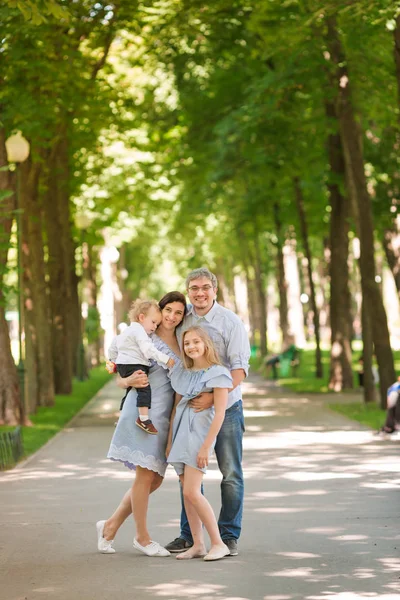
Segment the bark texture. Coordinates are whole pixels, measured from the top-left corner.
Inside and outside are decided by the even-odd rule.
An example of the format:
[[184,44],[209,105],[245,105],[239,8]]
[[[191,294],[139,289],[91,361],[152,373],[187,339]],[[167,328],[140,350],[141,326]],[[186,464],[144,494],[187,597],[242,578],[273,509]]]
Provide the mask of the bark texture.
[[374,252],[374,232],[371,202],[368,192],[364,166],[361,132],[355,116],[345,53],[337,29],[335,18],[331,16],[328,20],[328,43],[330,52],[335,64],[338,90],[336,111],[338,115],[341,139],[343,147],[348,181],[352,188],[357,202],[359,217],[360,251],[360,267],[363,298],[368,314],[374,316],[370,320],[375,351],[379,368],[381,401],[381,406],[386,409],[386,392],[388,388],[396,379],[386,314],[379,288],[375,280],[376,270]]
[[256,344],[256,337],[259,330],[259,325],[258,304],[256,298],[255,284],[251,274],[251,270],[248,264],[245,265],[246,273],[246,278],[247,296],[249,316],[250,330],[250,342],[253,348]]
[[[327,141],[329,162],[331,171],[331,177],[327,185],[329,193],[331,209],[330,232],[330,304],[331,348],[329,388],[339,392],[344,388],[353,388],[353,382],[351,342],[352,332],[350,328],[350,310],[351,302],[349,288],[349,271],[348,267],[349,245],[348,237],[349,229],[349,203],[342,193],[340,184],[345,182],[345,163],[339,134],[330,134]],[[326,115],[331,121],[336,120],[336,113],[333,103],[326,103]]]
[[363,300],[361,311],[363,338],[362,365],[364,397],[364,401],[367,403],[372,403],[376,402],[376,389],[372,370],[373,364],[373,339],[370,314],[369,313],[369,308]]
[[261,253],[258,236],[259,235],[255,234],[254,242],[255,252],[255,259],[254,263],[255,275],[255,283],[259,308],[260,328],[260,351],[263,356],[267,354],[267,311],[265,287],[263,274]]
[[[84,291],[84,298],[88,306],[88,319],[90,318],[91,327],[90,331],[87,331],[89,356],[89,366],[100,364],[100,319],[97,307],[98,285],[97,287],[95,252],[92,246],[87,243],[83,245],[83,272],[85,284]],[[98,326],[96,328],[95,317],[98,317]],[[123,291],[121,296],[124,296]]]
[[288,306],[288,300],[287,296],[288,286],[285,275],[283,247],[284,243],[282,229],[282,223],[280,219],[279,208],[278,203],[274,203],[274,219],[276,231],[275,231],[277,240],[276,245],[276,259],[277,281],[279,297],[279,306],[280,326],[282,334],[283,347],[289,342],[289,329]]
[[400,233],[394,229],[388,229],[384,231],[382,243],[387,261],[387,263],[392,273],[398,294],[400,294]]
[[[7,195],[9,191],[13,191],[13,183],[10,173],[8,170],[0,172],[0,192],[3,196],[0,200],[0,424],[15,425],[24,421],[24,400],[20,397],[20,392],[17,371],[12,354],[8,327],[5,317],[4,278],[13,220],[15,207],[15,194]],[[0,127],[0,168],[8,165],[5,144],[5,134],[4,129]]]
[[[393,49],[396,73],[397,86],[398,98],[398,105],[400,109],[400,13],[396,18],[396,24],[395,28],[393,32],[394,38],[394,45]],[[400,114],[399,117],[400,119]]]
[[43,195],[44,209],[44,221],[47,233],[48,255],[47,269],[49,277],[49,288],[51,311],[51,328],[54,383],[56,393],[69,394],[72,390],[72,379],[73,371],[71,330],[72,322],[71,288],[70,275],[65,258],[66,240],[68,238],[69,220],[65,221],[62,203],[69,200],[60,188],[65,180],[65,166],[63,162],[64,157],[61,151],[61,144],[57,143],[54,147],[48,159],[47,166],[47,189]]
[[[30,339],[27,343],[26,357],[28,384],[30,390],[30,382],[37,378],[37,389],[35,397],[30,397],[33,410],[38,406],[49,406],[54,404],[54,383],[52,365],[52,355],[49,302],[45,274],[44,246],[42,232],[41,208],[39,204],[38,193],[40,166],[38,162],[33,163],[30,157],[26,162],[21,164],[19,168],[21,177],[19,195],[22,212],[22,259],[24,286],[24,312],[26,337]],[[35,354],[28,357],[28,350]]]

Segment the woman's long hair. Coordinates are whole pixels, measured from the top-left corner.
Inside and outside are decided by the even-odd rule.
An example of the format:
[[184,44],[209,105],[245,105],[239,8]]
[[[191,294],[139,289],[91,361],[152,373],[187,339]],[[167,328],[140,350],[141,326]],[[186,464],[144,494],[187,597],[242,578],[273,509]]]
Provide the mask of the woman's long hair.
[[194,364],[193,359],[186,355],[184,350],[184,346],[185,336],[190,332],[194,332],[200,337],[203,342],[205,346],[205,351],[204,356],[209,366],[216,365],[221,365],[221,362],[214,344],[211,338],[207,332],[202,327],[198,326],[192,326],[186,330],[183,334],[182,339],[182,361],[186,369],[192,369]]

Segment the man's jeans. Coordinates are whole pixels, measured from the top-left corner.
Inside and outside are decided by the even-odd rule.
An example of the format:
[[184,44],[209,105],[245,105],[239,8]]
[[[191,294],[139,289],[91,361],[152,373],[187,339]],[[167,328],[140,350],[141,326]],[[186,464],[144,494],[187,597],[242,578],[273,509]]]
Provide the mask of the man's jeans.
[[[215,452],[219,468],[223,476],[221,483],[221,510],[218,522],[220,533],[223,540],[236,539],[240,538],[243,508],[244,488],[242,465],[242,442],[244,430],[243,402],[240,400],[226,411],[225,418],[216,440]],[[181,530],[180,537],[192,543],[192,538],[189,525],[184,507],[182,489],[181,490],[181,501],[182,505],[181,520]]]

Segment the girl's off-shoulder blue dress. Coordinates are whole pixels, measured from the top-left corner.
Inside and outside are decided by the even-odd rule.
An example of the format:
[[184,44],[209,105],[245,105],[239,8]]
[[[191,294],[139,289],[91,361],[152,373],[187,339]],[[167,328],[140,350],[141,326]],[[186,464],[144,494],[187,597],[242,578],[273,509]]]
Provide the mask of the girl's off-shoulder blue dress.
[[[196,413],[189,405],[190,400],[202,392],[211,391],[215,388],[232,388],[232,378],[228,369],[220,365],[214,365],[204,370],[193,370],[185,369],[181,364],[174,367],[171,377],[171,383],[174,390],[183,396],[176,408],[175,418],[173,424],[172,446],[167,461],[173,465],[178,475],[183,474],[185,464],[206,473],[206,468],[199,469],[196,462],[198,453],[207,435],[215,413],[214,407]],[[211,451],[215,448],[213,443]]]

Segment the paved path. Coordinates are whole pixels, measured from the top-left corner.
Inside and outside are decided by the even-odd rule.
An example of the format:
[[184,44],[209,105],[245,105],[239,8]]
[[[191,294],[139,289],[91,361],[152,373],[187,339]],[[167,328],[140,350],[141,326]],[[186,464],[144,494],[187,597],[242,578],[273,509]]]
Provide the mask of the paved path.
[[[374,598],[380,600],[400,600],[400,495],[399,443],[376,440],[369,430],[329,411],[324,404],[326,397],[288,395],[254,376],[245,386],[246,425],[244,469],[246,480],[245,512],[239,556],[210,564],[195,560],[182,564],[172,557],[150,559],[132,550],[133,524],[127,521],[116,539],[116,555],[101,555],[96,552],[95,521],[108,516],[130,484],[131,475],[124,467],[105,458],[121,393],[111,384],[107,385],[69,427],[23,466],[0,475],[0,600],[103,600],[114,598],[118,600],[175,600],[186,598],[198,600],[354,600]],[[177,480],[170,469],[165,482],[152,499],[150,510],[153,538],[166,544],[178,534],[179,501]],[[206,493],[217,510],[219,502],[219,474],[214,463],[206,478]]]

